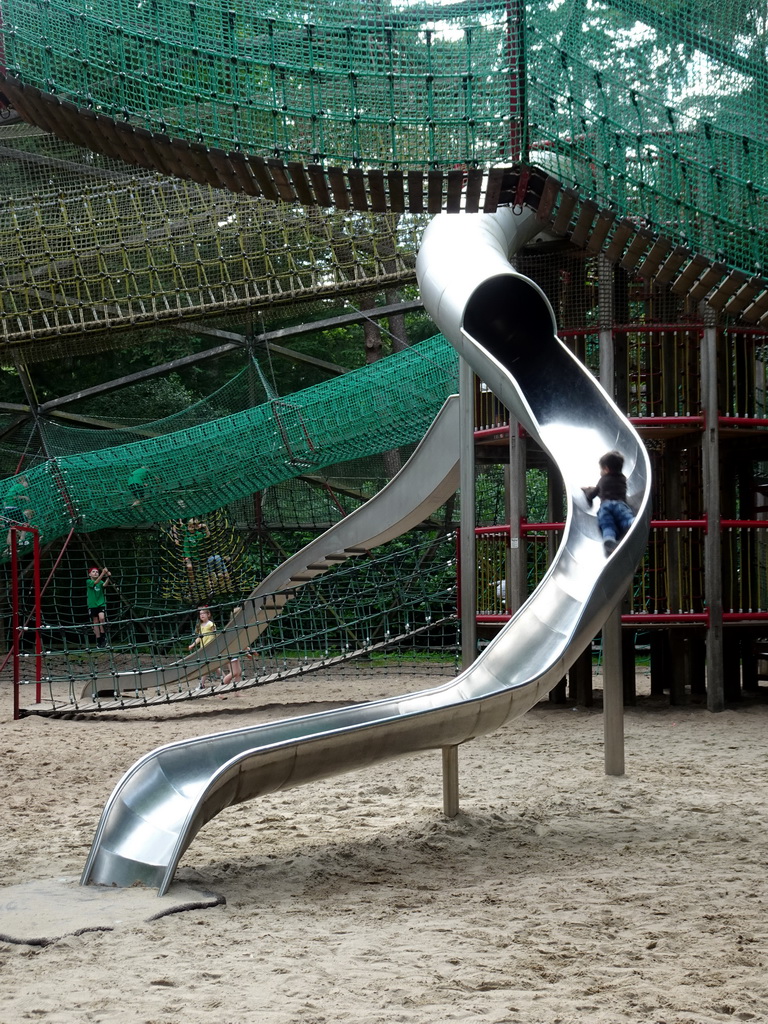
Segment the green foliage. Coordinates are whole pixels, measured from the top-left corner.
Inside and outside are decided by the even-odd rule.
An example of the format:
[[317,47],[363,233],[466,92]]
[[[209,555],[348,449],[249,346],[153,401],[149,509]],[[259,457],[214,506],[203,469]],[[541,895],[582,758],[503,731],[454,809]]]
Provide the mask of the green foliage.
[[547,474],[541,470],[533,468],[526,471],[526,497],[527,517],[529,522],[547,522],[549,518],[548,507],[548,483]]
[[128,423],[132,421],[144,422],[160,419],[186,408],[199,399],[182,382],[178,374],[175,373],[163,378],[153,379],[136,384],[127,391],[94,396],[88,403],[88,415]]
[[[497,525],[506,521],[505,502],[505,474],[503,465],[483,466],[483,471],[476,476],[476,516],[478,525]],[[549,518],[548,507],[548,475],[540,469],[531,468],[526,471],[526,516],[529,522],[547,522]]]

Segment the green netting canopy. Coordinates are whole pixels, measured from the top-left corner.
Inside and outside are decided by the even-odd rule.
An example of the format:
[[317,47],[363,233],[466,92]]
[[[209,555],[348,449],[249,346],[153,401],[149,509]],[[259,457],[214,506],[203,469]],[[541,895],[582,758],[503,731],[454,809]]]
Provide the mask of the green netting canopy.
[[[764,276],[766,263],[765,205],[768,126],[767,16],[764,2],[708,0],[473,0],[439,3],[276,0],[272,2],[151,0],[146,4],[78,3],[73,0],[3,0],[2,33],[7,92],[22,113],[60,134],[79,132],[94,149],[108,144],[115,156],[193,178],[205,162],[227,187],[273,198],[396,210],[404,188],[426,189],[431,213],[446,203],[443,174],[449,177],[448,208],[462,209],[461,184],[475,173],[527,160],[544,167],[581,192],[728,267]],[[60,105],[43,109],[33,95],[34,89]],[[103,131],[107,121],[120,131]]]
[[[91,431],[85,430],[81,452],[52,458],[23,474],[0,483],[0,511],[6,518],[32,522],[46,543],[74,529],[85,534],[111,527],[185,519],[201,515],[288,479],[339,463],[384,452],[420,441],[446,397],[458,388],[458,357],[441,335],[378,362],[300,392],[182,430],[172,430],[159,436],[107,448],[93,448]],[[76,444],[71,430],[68,445]]]

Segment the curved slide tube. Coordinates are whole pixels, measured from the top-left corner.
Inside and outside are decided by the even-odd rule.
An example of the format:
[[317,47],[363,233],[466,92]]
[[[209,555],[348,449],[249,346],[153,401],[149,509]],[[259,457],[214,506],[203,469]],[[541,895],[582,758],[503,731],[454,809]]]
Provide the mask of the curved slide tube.
[[[438,216],[426,232],[417,267],[425,304],[447,338],[559,465],[567,496],[567,517],[561,546],[541,584],[467,671],[441,686],[401,696],[169,744],[142,757],[120,781],[105,806],[82,877],[82,883],[130,885],[137,880],[166,892],[180,859],[201,827],[226,807],[259,796],[411,753],[464,743],[524,713],[557,683],[601,627],[627,588],[645,548],[650,521],[650,466],[640,438],[596,381],[556,337],[552,310],[540,288],[511,269],[507,259],[539,230],[534,217],[503,210],[493,215]],[[635,522],[614,553],[606,560],[595,515],[587,506],[580,488],[595,481],[599,456],[613,447],[624,453],[630,496],[637,510]]]
[[459,416],[458,395],[447,399],[414,452],[395,477],[368,501],[285,561],[266,577],[249,596],[227,625],[205,648],[206,663],[201,665],[198,655],[194,654],[163,668],[97,674],[84,685],[82,697],[102,690],[127,692],[170,685],[182,681],[188,683],[209,672],[210,666],[240,653],[253,645],[272,620],[279,615],[297,588],[350,558],[362,555],[416,527],[448,500],[458,487]]

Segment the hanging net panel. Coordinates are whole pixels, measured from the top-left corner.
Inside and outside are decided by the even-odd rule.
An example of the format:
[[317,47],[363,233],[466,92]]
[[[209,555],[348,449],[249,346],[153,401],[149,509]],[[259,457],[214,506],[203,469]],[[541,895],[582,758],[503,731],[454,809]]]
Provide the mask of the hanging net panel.
[[481,2],[446,5],[367,5],[286,0],[268,5],[236,2],[179,3],[161,0],[134,9],[3,0],[5,63],[8,76],[91,111],[92,129],[97,132],[96,114],[200,147],[246,152],[310,164],[374,165],[417,168],[491,163],[513,157],[508,136],[511,111],[510,53],[513,27],[508,20],[509,4]]
[[207,515],[205,519],[194,517],[174,521],[163,527],[157,567],[161,597],[189,605],[207,603],[224,595],[242,592],[248,587],[243,537],[236,534],[225,510],[219,509]]
[[203,517],[215,510],[280,482],[342,462],[390,451],[420,441],[446,397],[457,389],[457,356],[441,336],[296,394],[195,426],[115,447],[93,449],[89,430],[80,453],[58,456],[0,483],[0,507],[19,508],[28,522],[38,528],[46,545],[74,530],[85,534],[109,528]]
[[[319,533],[329,529],[379,491],[387,481],[390,470],[386,456],[369,456],[289,479],[204,516],[70,535],[40,547],[41,617],[47,627],[90,634],[91,628],[85,606],[86,580],[90,567],[108,568],[107,606],[109,621],[136,621],[135,631],[142,632],[141,621],[157,617],[187,615],[199,605],[244,601],[265,577]],[[0,561],[0,614],[3,624],[0,649],[11,644],[10,620],[14,590],[18,592],[20,623],[28,627],[36,622],[32,551],[29,533],[18,532],[19,561],[16,584],[9,559]],[[415,535],[443,535],[455,528],[456,507],[453,501],[422,524]],[[12,523],[25,522],[22,508],[4,507],[0,519],[4,539]],[[405,446],[399,453],[403,461],[410,455],[412,446]]]
[[733,268],[765,277],[768,270],[768,237],[764,229],[768,191],[768,65],[765,58],[768,17],[764,4],[737,0],[732,3],[671,4],[650,0],[595,0],[589,3],[533,4],[527,23],[527,86],[530,159],[604,205],[611,205],[619,216],[639,220],[678,243]]

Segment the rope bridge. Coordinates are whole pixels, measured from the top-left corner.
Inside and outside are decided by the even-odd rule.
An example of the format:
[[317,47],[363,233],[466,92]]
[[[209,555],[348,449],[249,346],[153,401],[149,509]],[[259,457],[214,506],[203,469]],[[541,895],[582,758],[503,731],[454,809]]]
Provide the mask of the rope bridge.
[[0,206],[0,343],[30,349],[33,342],[98,334],[132,327],[214,315],[255,315],[302,300],[341,297],[413,281],[416,250],[427,218],[365,213],[354,214],[276,205],[190,181],[162,177],[64,143],[27,126],[0,124],[0,164],[3,168],[3,202]]
[[[188,646],[194,639],[194,613],[187,611],[117,619],[108,623],[109,648],[98,648],[90,624],[44,627],[41,632],[43,655],[36,656],[35,629],[24,630],[21,663],[24,714],[61,715],[76,712],[115,710],[172,703],[259,685],[366,657],[393,658],[400,671],[429,672],[431,666],[442,674],[456,669],[457,649],[455,539],[450,535],[413,544],[394,542],[378,554],[357,560],[353,567],[341,567],[280,597],[288,602],[251,647],[252,657],[233,647],[229,655],[242,658],[242,678],[225,681],[225,673],[232,668],[227,658],[207,659],[203,645],[195,659],[185,661],[185,674],[179,679],[169,670],[188,654]],[[237,631],[230,625],[234,603],[214,603],[209,609],[220,634]],[[40,703],[31,695],[40,687]],[[153,680],[144,687],[142,674]],[[162,681],[164,669],[172,682]]]

